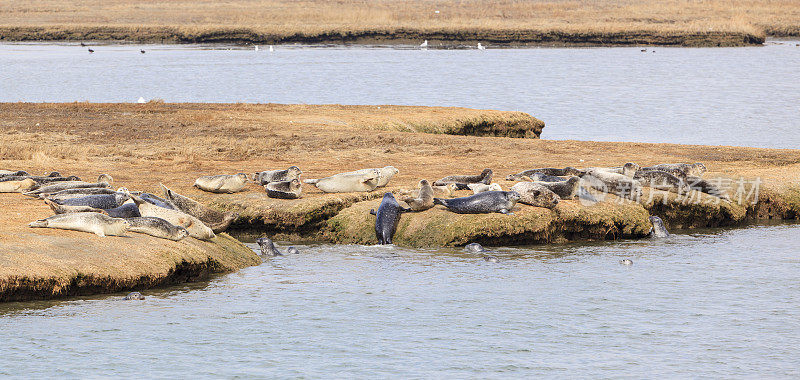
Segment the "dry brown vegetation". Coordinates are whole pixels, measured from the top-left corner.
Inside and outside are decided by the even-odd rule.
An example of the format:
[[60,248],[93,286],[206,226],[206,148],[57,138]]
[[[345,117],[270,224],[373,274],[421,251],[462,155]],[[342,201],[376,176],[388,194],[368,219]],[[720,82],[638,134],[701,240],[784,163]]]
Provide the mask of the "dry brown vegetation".
[[150,42],[241,42],[272,43],[287,42],[418,43],[428,38],[432,44],[459,42],[561,44],[632,44],[739,45],[763,42],[763,35],[800,36],[800,3],[792,0],[622,0],[577,1],[563,0],[440,1],[434,0],[335,0],[238,0],[221,2],[215,0],[114,2],[98,0],[35,0],[22,2],[0,2],[0,39],[21,40],[126,40]]

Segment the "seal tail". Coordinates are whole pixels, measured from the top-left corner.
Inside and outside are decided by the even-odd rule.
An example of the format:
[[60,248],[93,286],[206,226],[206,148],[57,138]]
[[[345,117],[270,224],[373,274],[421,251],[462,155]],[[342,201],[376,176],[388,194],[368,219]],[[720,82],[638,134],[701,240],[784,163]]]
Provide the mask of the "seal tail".
[[319,179],[306,179],[302,182],[309,184],[317,184],[319,181]]
[[34,190],[30,191],[22,192],[22,195],[35,198],[39,198],[41,193],[39,193]]
[[433,200],[434,204],[443,205],[443,206],[447,206],[447,200],[440,198],[434,198]]

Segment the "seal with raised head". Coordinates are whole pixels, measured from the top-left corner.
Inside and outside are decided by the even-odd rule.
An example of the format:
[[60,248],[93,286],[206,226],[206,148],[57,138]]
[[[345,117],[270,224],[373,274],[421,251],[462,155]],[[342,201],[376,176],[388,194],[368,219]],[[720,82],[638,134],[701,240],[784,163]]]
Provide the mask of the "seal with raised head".
[[376,213],[374,210],[369,211],[376,214],[375,230],[376,236],[378,243],[382,245],[387,244],[392,244],[393,235],[394,235],[402,213],[411,210],[402,208],[395,198],[392,193],[385,193]]
[[580,186],[580,178],[576,176],[573,176],[565,181],[555,182],[533,182],[541,185],[550,190],[564,200],[569,200],[573,199],[577,197]]
[[299,199],[302,195],[302,187],[299,179],[293,179],[289,181],[271,182],[265,185],[264,188],[269,198],[286,199]]
[[621,174],[631,178],[633,178],[637,171],[641,170],[641,167],[637,164],[629,162],[620,167],[608,168],[595,168],[598,169],[608,171],[614,173]]
[[633,178],[639,181],[640,184],[645,187],[649,187],[660,190],[674,192],[680,194],[684,194],[690,191],[690,187],[681,179],[667,172],[659,170],[638,170],[633,177]]
[[222,175],[202,176],[195,181],[194,186],[204,191],[215,193],[235,193],[243,190],[248,182],[247,174],[241,173],[232,175]]
[[119,218],[113,218],[103,214],[94,212],[81,212],[79,213],[70,213],[54,215],[31,223],[28,225],[33,228],[52,228],[79,231],[93,233],[99,236],[124,236],[130,224],[125,219]]
[[379,170],[375,169],[370,169],[367,173],[357,174],[353,174],[343,173],[320,179],[308,179],[303,182],[314,185],[320,190],[327,193],[362,192],[374,191],[380,181],[381,175]]
[[14,181],[8,181],[0,182],[0,193],[23,193],[37,186],[36,182],[31,179],[27,178],[27,179],[18,180]]
[[85,206],[102,209],[112,209],[120,206],[130,198],[127,194],[117,192],[113,194],[104,194],[88,195],[77,198],[66,199],[62,201],[58,201],[59,204],[69,206]]
[[606,170],[595,168],[590,168],[582,178],[586,184],[599,191],[614,194],[622,198],[633,199],[639,199],[641,196],[641,184],[636,180],[623,174],[614,173]]
[[162,189],[166,200],[161,200],[174,208],[197,218],[212,229],[213,232],[218,233],[224,232],[236,218],[240,215],[234,212],[228,212],[224,213],[210,208],[186,196],[179,194],[172,190],[161,184]]
[[382,168],[375,168],[363,169],[351,172],[344,174],[366,174],[371,173],[372,170],[378,170],[381,176],[378,182],[378,187],[384,187],[388,184],[392,177],[399,173],[398,169],[392,166],[386,166]]
[[129,227],[128,231],[145,234],[155,237],[174,241],[178,241],[190,235],[189,234],[185,227],[175,225],[161,218],[155,217],[130,217],[124,219],[129,222]]
[[559,202],[559,196],[539,182],[520,182],[511,187],[511,191],[514,191],[518,193],[520,197],[519,202],[536,207],[541,207],[551,209],[556,207]]
[[434,190],[427,180],[424,179],[419,181],[419,189],[416,197],[401,197],[401,201],[406,202],[412,211],[422,211],[427,210],[433,207]]
[[434,203],[439,204],[444,206],[453,212],[463,214],[490,213],[498,212],[504,214],[511,214],[514,206],[519,201],[521,196],[517,191],[489,191],[476,194],[470,196],[450,199],[434,198]]
[[461,189],[467,189],[467,185],[471,183],[476,183],[491,184],[493,173],[491,169],[486,168],[478,175],[455,175],[447,176],[434,182],[433,186],[441,186],[453,183],[457,185]]
[[267,237],[257,238],[256,242],[259,246],[262,256],[281,256],[283,255],[280,251],[275,245],[272,240]]
[[[524,180],[524,177],[529,177],[534,180],[542,180],[534,178],[538,173],[548,178],[557,177],[556,181],[565,179],[559,177],[564,176],[572,176],[574,175],[578,176],[584,173],[580,170],[573,167],[566,167],[562,169],[556,168],[539,168],[526,170],[515,174],[511,174],[506,177],[506,181],[515,181]],[[547,182],[553,182],[552,180]]]
[[182,211],[160,207],[150,203],[137,196],[130,195],[138,207],[141,215],[144,217],[154,217],[161,218],[174,225],[184,227],[189,233],[189,235],[200,240],[212,240],[215,236],[214,231],[197,218]]
[[649,236],[656,238],[662,238],[669,237],[670,235],[665,226],[662,219],[657,216],[650,216],[649,219],[653,226]]
[[253,181],[258,183],[262,186],[272,182],[277,182],[290,181],[294,179],[299,179],[302,172],[297,166],[292,166],[284,170],[276,170],[257,172],[253,174]]
[[475,194],[487,191],[503,191],[500,185],[496,183],[491,183],[493,184],[488,185],[481,183],[475,183],[473,184],[467,184],[467,188],[473,191],[473,194]]

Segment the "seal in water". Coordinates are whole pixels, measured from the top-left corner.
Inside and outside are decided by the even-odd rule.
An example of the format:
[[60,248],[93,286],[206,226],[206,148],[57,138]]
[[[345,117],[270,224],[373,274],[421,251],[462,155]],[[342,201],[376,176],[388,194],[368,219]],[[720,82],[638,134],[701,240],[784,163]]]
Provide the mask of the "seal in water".
[[550,190],[564,200],[569,200],[573,199],[577,197],[580,185],[580,178],[576,176],[573,176],[565,181],[555,182],[532,182],[542,186]]
[[126,193],[115,193],[113,194],[105,194],[89,195],[78,198],[65,199],[65,200],[57,202],[62,205],[71,206],[85,206],[102,209],[112,209],[120,206],[130,198]]
[[216,233],[224,232],[239,215],[238,213],[232,212],[223,213],[207,207],[191,198],[179,194],[161,184],[162,189],[166,200],[161,200],[173,206],[172,208],[181,211],[197,218],[212,229]]
[[94,212],[81,212],[75,213],[59,214],[30,223],[29,226],[33,228],[51,228],[80,231],[93,233],[102,237],[107,236],[124,236],[130,224],[125,219],[119,218],[113,218],[103,214]]
[[448,208],[452,212],[464,214],[487,213],[498,212],[504,214],[511,214],[511,211],[515,205],[521,198],[520,194],[515,191],[488,191],[469,196],[449,199],[434,198],[434,203],[442,205]]
[[434,190],[427,180],[424,179],[419,182],[419,188],[417,197],[402,197],[401,200],[410,206],[411,211],[422,211],[427,210],[433,207]]
[[453,175],[445,177],[434,182],[433,186],[441,186],[453,183],[461,186],[457,186],[460,188],[467,189],[467,184],[474,183],[482,183],[487,185],[491,184],[493,174],[492,170],[487,168],[482,171],[480,175]]
[[0,182],[0,193],[23,193],[37,186],[36,182],[30,178],[21,180]]
[[[405,211],[409,211],[411,210],[402,208],[395,198],[392,193],[385,193],[376,214],[375,231],[378,243],[382,245],[387,244],[392,244],[392,239],[400,219],[401,213]],[[370,213],[374,213],[373,209]]]
[[665,171],[677,177],[682,178],[689,176],[699,177],[706,172],[706,168],[704,164],[700,163],[689,164],[683,163],[678,163],[676,164],[660,164],[649,167],[642,168],[641,170],[658,170]]
[[649,187],[660,190],[674,192],[680,194],[686,194],[691,188],[681,179],[667,172],[659,170],[638,170],[633,177],[633,178],[639,181],[640,184],[645,187]]
[[277,182],[290,181],[294,179],[298,179],[303,172],[296,166],[292,166],[284,170],[277,170],[257,172],[253,174],[253,181],[258,183],[262,186],[272,182]]
[[161,218],[155,217],[131,217],[124,219],[129,222],[129,227],[128,231],[145,234],[155,237],[174,241],[178,241],[190,235],[189,233],[184,227],[174,225]]
[[392,166],[386,166],[382,168],[377,168],[363,169],[343,174],[368,174],[372,172],[372,170],[378,170],[381,176],[378,182],[378,187],[385,187],[394,175],[398,174],[399,170]]
[[298,249],[296,247],[292,246],[291,246],[287,248],[287,252],[290,254],[298,254],[300,253]]
[[137,196],[130,196],[139,208],[140,212],[143,217],[154,217],[161,218],[174,225],[184,227],[189,233],[189,235],[200,240],[212,240],[215,236],[214,231],[197,218],[182,211],[164,208],[150,203]]
[[687,185],[693,190],[697,190],[704,193],[711,195],[730,202],[731,201],[727,191],[708,181],[699,177],[691,176],[687,176],[686,181]]
[[633,199],[639,199],[641,196],[641,186],[639,181],[625,175],[611,172],[605,170],[594,168],[590,168],[582,178],[589,186],[599,191],[614,194],[622,198]]
[[302,187],[299,179],[293,179],[289,181],[271,182],[265,185],[264,188],[269,198],[286,199],[299,199],[302,195]]
[[283,255],[278,249],[272,241],[272,240],[266,237],[263,237],[256,240],[256,241],[260,248],[261,254],[265,256],[281,256]]
[[559,202],[559,196],[538,182],[520,182],[511,187],[511,190],[517,192],[520,196],[519,202],[537,207],[541,207],[551,209],[555,208]]
[[656,238],[662,238],[669,237],[670,235],[665,226],[661,218],[656,216],[650,216],[649,219],[653,226],[650,236]]
[[620,261],[620,264],[624,265],[629,266],[633,264],[632,260],[628,259],[624,259]]
[[487,250],[482,247],[479,243],[469,243],[471,244],[467,244],[464,248],[465,251],[469,253],[478,253],[487,252]]
[[506,178],[507,181],[516,181],[523,180],[523,177],[527,177],[534,178],[535,174],[540,174],[549,177],[572,176],[579,176],[583,174],[583,171],[580,170],[573,167],[566,167],[562,169],[554,168],[543,168],[531,169],[523,171],[519,173],[508,175]]
[[626,176],[630,178],[633,178],[637,171],[641,170],[641,167],[637,164],[629,162],[625,164],[621,167],[609,168],[593,168],[595,169],[607,171],[612,173],[621,174]]
[[247,175],[243,173],[239,173],[234,175],[222,175],[202,176],[195,181],[194,186],[204,191],[215,193],[235,193],[243,190],[248,181]]
[[488,185],[481,183],[475,183],[473,184],[467,184],[468,189],[472,190],[474,195],[475,194],[487,191],[503,191],[499,184],[493,183]]
[[141,293],[137,292],[130,292],[130,293],[126,295],[123,299],[124,300],[144,300],[145,298]]
[[380,181],[381,175],[379,170],[375,169],[370,169],[367,173],[357,174],[353,174],[343,173],[320,179],[308,179],[303,182],[314,185],[320,190],[327,193],[362,192],[374,191]]

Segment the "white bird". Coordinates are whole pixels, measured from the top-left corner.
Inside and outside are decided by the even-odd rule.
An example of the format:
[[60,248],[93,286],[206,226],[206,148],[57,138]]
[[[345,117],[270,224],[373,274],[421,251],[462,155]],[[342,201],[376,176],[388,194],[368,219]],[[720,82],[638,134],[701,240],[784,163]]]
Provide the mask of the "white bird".
[[483,44],[479,43],[477,45],[477,49],[480,50],[485,50],[485,47],[481,45]]
[[254,49],[255,51],[259,51],[259,46],[257,45],[255,45]]
[[143,97],[142,98],[141,96],[138,100],[138,103],[142,104],[147,102],[146,101]]
[[270,45],[269,48],[269,52],[274,52],[274,49],[272,45]]
[[428,47],[428,41],[426,40],[421,44],[419,46],[424,49]]

